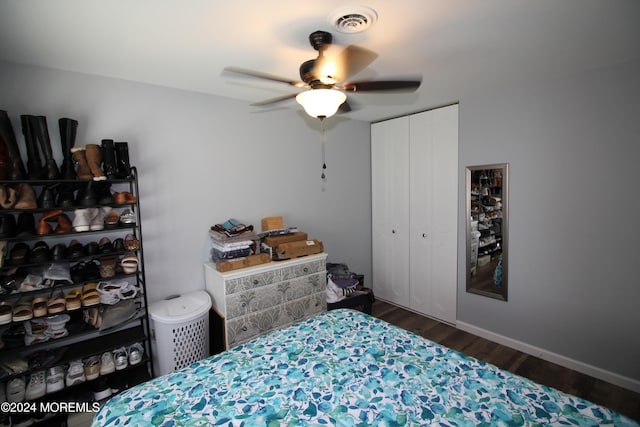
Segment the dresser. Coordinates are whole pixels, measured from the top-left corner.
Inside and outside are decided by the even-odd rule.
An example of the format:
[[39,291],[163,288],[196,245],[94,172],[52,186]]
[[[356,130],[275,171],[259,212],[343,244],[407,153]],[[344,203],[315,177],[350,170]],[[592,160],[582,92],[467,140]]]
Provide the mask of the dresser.
[[326,253],[322,253],[283,261],[273,261],[267,264],[226,272],[217,271],[214,263],[205,263],[205,275],[206,289],[212,298],[213,310],[221,319],[220,326],[224,343],[223,348],[230,348],[273,330],[307,318],[326,310]]

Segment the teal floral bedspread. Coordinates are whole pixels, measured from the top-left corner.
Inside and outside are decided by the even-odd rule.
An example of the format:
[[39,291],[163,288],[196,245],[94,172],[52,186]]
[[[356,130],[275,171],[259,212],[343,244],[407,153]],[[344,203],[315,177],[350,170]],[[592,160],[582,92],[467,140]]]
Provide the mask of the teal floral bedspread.
[[639,426],[636,422],[606,408],[541,385],[444,347],[382,321],[353,310],[334,310],[271,333],[175,372],[146,382],[112,398],[95,416],[93,426],[378,426],[545,426],[549,425],[594,426],[598,425]]

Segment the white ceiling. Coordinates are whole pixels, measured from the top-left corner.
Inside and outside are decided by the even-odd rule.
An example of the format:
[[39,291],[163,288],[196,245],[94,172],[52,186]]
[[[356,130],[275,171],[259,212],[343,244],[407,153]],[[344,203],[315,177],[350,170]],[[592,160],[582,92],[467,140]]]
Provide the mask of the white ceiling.
[[[396,78],[423,75],[423,83],[416,94],[348,94],[354,110],[345,116],[370,122],[457,101],[462,95],[474,89],[570,74],[636,59],[640,56],[640,0],[394,0],[357,0],[353,3],[342,0],[305,1],[295,0],[229,0],[0,0],[0,60],[124,79],[255,102],[297,91],[286,84],[230,76],[221,72],[225,66],[237,66],[297,80],[299,64],[317,55],[308,42],[308,34],[317,29],[332,32],[336,45],[356,44],[375,51],[380,57],[352,80]],[[378,12],[378,20],[368,31],[358,34],[343,34],[332,28],[328,19],[335,11],[352,5],[366,5]],[[301,109],[293,99],[271,108]],[[340,48],[334,45],[327,55],[338,53]]]

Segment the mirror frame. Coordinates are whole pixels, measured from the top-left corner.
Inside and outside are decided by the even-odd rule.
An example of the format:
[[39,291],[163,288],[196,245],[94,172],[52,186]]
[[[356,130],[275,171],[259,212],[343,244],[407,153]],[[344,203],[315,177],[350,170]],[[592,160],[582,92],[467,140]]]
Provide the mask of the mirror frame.
[[[466,272],[466,291],[472,293],[506,301],[508,300],[508,163],[493,164],[470,166],[466,166],[466,262],[465,266]],[[501,231],[502,237],[501,241],[502,273],[501,286],[499,290],[474,287],[472,281],[474,274],[471,267],[472,255],[472,208],[471,203],[472,183],[471,181],[473,172],[478,171],[496,169],[501,170],[501,192],[502,214]],[[476,260],[478,255],[476,250]]]

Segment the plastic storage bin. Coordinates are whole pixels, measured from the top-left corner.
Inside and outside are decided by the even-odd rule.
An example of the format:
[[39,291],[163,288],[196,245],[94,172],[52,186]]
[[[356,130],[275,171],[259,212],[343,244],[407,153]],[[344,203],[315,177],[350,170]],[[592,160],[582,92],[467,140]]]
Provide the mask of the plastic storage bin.
[[211,299],[208,293],[204,291],[197,291],[191,293],[172,297],[150,304],[149,308],[152,342],[154,369],[156,377],[187,366],[209,356],[209,327],[208,314],[211,307]]

